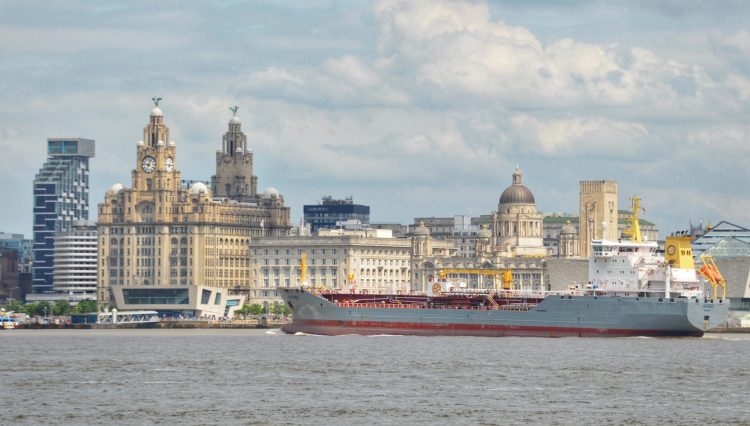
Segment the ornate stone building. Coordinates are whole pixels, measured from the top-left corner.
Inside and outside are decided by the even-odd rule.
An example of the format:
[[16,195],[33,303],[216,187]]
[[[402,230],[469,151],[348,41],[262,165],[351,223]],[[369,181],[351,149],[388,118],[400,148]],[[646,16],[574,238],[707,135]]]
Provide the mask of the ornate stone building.
[[157,101],[136,151],[136,165],[132,172],[132,183],[129,189],[118,183],[112,186],[98,208],[98,232],[99,236],[98,301],[101,308],[113,305],[115,298],[119,309],[158,309],[180,311],[197,310],[199,294],[203,300],[199,304],[207,306],[206,300],[227,301],[228,290],[242,290],[248,288],[251,280],[249,242],[256,237],[286,235],[290,228],[290,211],[281,195],[273,187],[259,196],[256,192],[257,177],[252,176],[252,154],[247,148],[245,135],[241,133],[239,120],[235,115],[229,122],[229,132],[225,135],[213,183],[222,197],[215,197],[203,182],[194,182],[190,188],[181,188],[181,174],[177,166],[177,146],[172,140]]
[[543,215],[537,212],[534,196],[531,192],[522,182],[523,174],[517,166],[512,176],[512,184],[502,192],[498,204],[498,211],[492,214],[493,237],[493,244],[500,251],[504,252],[506,256],[544,256],[548,253],[543,243],[542,228]]
[[253,239],[250,246],[253,257],[252,267],[254,271],[253,286],[249,293],[250,303],[278,303],[278,287],[297,286],[302,282],[300,265],[302,255],[306,255],[307,275],[305,279],[308,286],[323,287],[345,292],[354,291],[372,294],[408,291],[410,287],[410,262],[411,248],[410,241],[405,238],[393,238],[390,230],[365,229],[361,230],[332,230],[322,229],[317,236],[270,237]]
[[471,250],[460,250],[457,240],[446,234],[451,221],[446,218],[424,218],[434,220],[428,226],[423,219],[415,229],[412,238],[412,291],[426,291],[433,281],[439,278],[442,272],[449,281],[462,282],[469,288],[497,288],[501,283],[500,272],[511,269],[513,277],[513,288],[518,289],[541,290],[546,288],[543,271],[545,257],[549,251],[543,244],[542,229],[542,214],[538,213],[533,194],[522,182],[522,171],[517,167],[513,174],[513,183],[502,192],[498,204],[498,210],[492,213],[490,220],[491,229],[483,226],[470,238],[466,238],[472,246]]

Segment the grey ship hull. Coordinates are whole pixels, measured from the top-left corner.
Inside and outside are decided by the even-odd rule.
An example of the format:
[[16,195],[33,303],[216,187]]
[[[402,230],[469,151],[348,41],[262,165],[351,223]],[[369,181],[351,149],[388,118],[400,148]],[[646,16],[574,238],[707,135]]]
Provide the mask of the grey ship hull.
[[386,334],[409,335],[523,336],[563,337],[568,336],[701,336],[707,330],[725,322],[729,307],[728,301],[708,301],[693,299],[669,299],[608,296],[570,296],[550,295],[528,310],[459,309],[383,306],[376,303],[356,305],[338,304],[299,288],[281,288],[280,295],[293,312],[293,322],[282,328],[284,332],[329,335],[360,334],[365,335]]

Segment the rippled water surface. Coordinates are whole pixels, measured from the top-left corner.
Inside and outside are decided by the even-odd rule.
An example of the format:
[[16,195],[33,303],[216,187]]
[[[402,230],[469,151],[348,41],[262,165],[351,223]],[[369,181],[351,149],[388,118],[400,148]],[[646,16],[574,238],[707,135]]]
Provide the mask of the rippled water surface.
[[750,424],[750,335],[712,335],[702,338],[512,338],[363,336],[289,336],[275,330],[155,330],[20,330],[0,332],[2,402],[0,406],[0,424],[468,424]]

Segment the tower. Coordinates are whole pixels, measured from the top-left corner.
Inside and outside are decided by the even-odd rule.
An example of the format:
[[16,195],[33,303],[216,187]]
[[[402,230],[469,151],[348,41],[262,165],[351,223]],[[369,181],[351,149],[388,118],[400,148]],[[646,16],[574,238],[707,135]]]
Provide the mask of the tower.
[[581,181],[579,198],[580,202],[579,236],[580,256],[585,258],[591,255],[591,240],[596,239],[618,240],[618,191],[616,181],[600,181]]
[[55,233],[69,230],[75,220],[88,220],[89,190],[89,158],[94,157],[95,151],[95,141],[90,139],[76,138],[50,138],[47,143],[48,147],[48,159],[35,177],[33,186],[34,200],[33,212],[34,216],[33,228],[34,256],[32,271],[33,276],[32,289],[33,293],[45,293],[53,291],[54,243]]
[[257,177],[253,175],[253,151],[247,147],[247,137],[241,130],[241,123],[236,114],[238,106],[229,109],[234,113],[228,124],[228,131],[223,135],[222,149],[216,151],[216,174],[211,178],[212,191],[215,197],[227,198],[243,202],[252,202],[257,200]]
[[173,198],[165,195],[180,190],[180,173],[176,168],[176,143],[169,138],[169,128],[164,124],[162,111],[158,106],[160,99],[155,97],[154,101],[156,105],[151,112],[149,122],[143,131],[143,139],[137,143],[137,161],[136,168],[132,170],[132,189],[145,194],[150,194],[151,205],[141,204],[134,206],[138,212],[151,219],[143,221],[169,221],[170,212],[168,205]]
[[429,229],[425,226],[424,222],[420,222],[415,230],[412,239],[412,250],[411,267],[413,276],[412,279],[412,286],[411,290],[422,291],[426,291],[429,281],[434,278],[435,268],[432,246],[433,241]]
[[[182,187],[181,173],[176,169],[176,145],[170,138],[159,103],[160,98],[154,98],[155,106],[143,131],[143,139],[137,143],[135,168],[131,172],[133,184],[129,188],[119,183],[112,185],[99,205],[98,230],[99,261],[97,273],[97,297],[100,310],[115,306],[121,310],[155,309],[189,311],[198,316],[204,315],[222,316],[232,307],[226,305],[234,295],[228,292],[248,292],[252,284],[249,267],[252,255],[247,248],[252,237],[287,235],[290,226],[290,210],[277,190],[269,188],[262,194],[255,194],[255,185],[247,194],[253,193],[252,204],[224,197],[215,198],[206,184],[198,180],[188,187]],[[228,155],[227,164],[246,161],[237,148],[244,150],[244,137],[239,130],[239,120],[231,120],[229,136],[225,138],[225,151],[235,150],[235,156]]]

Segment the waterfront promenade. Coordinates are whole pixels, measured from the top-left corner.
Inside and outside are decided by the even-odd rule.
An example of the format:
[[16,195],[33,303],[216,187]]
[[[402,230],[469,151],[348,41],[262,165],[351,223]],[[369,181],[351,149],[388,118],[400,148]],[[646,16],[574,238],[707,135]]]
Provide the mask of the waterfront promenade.
[[177,329],[266,329],[279,328],[291,321],[287,319],[267,319],[260,318],[256,319],[236,320],[162,320],[156,323],[134,324],[73,324],[67,321],[44,323],[32,322],[24,323],[20,323],[15,326],[16,329],[106,329],[129,328],[154,328]]

